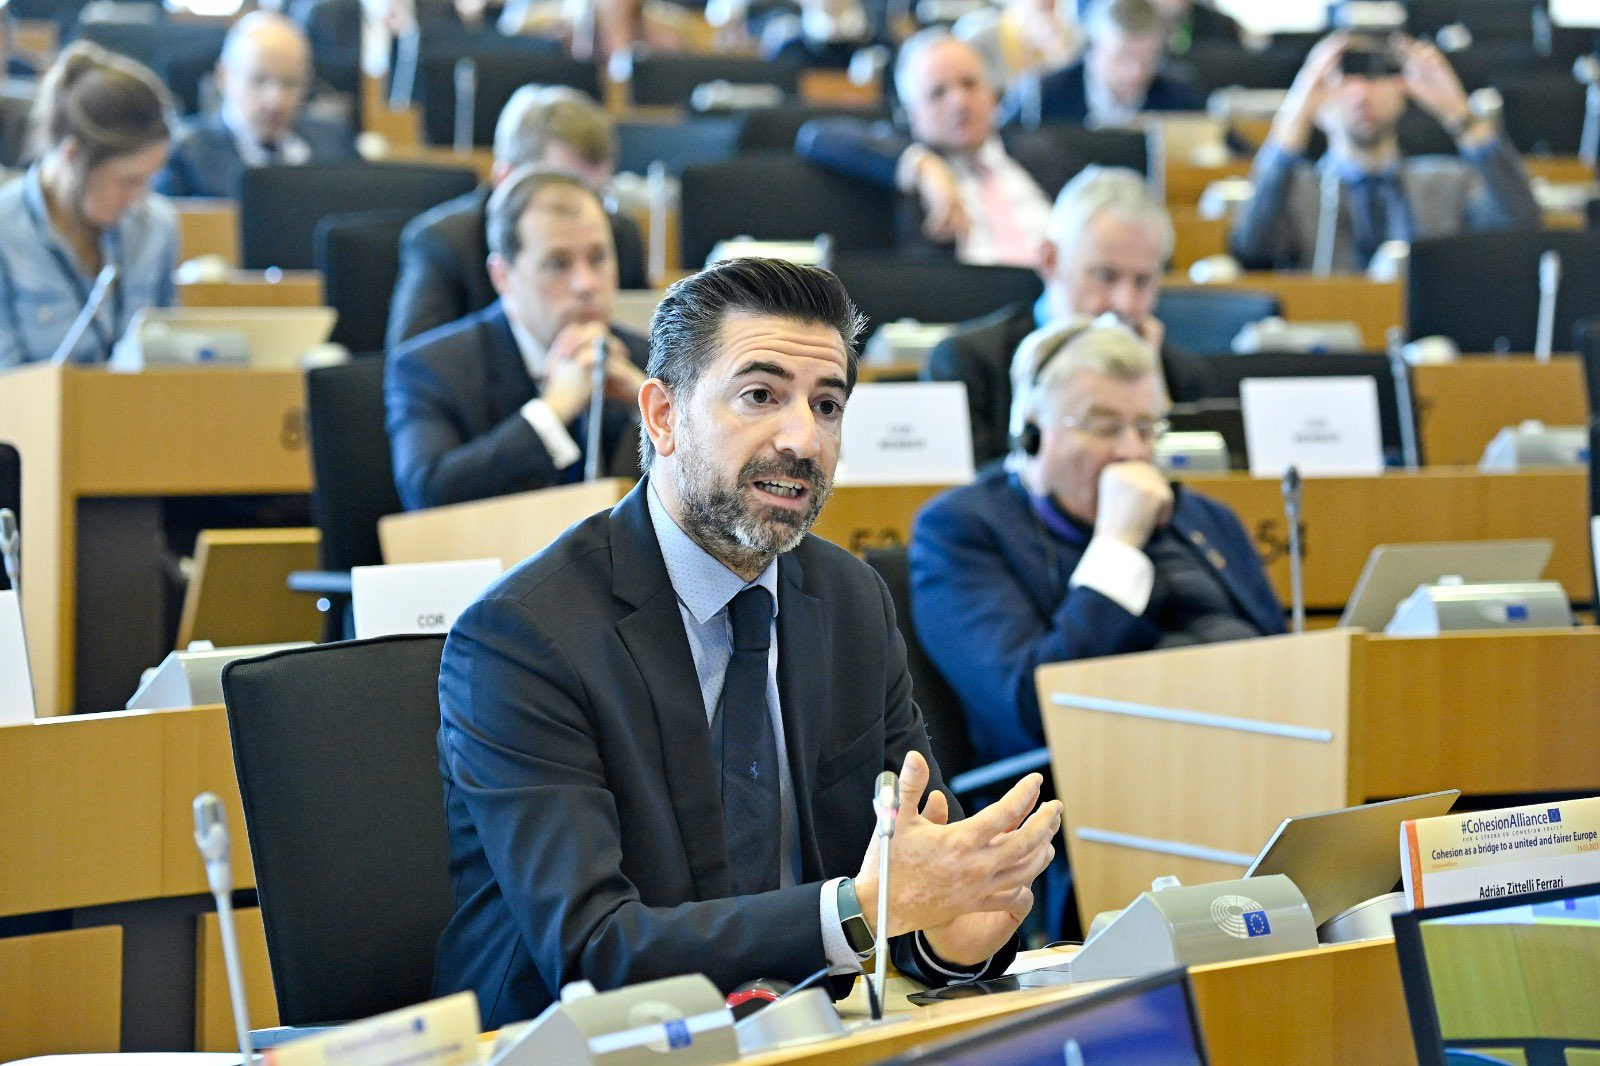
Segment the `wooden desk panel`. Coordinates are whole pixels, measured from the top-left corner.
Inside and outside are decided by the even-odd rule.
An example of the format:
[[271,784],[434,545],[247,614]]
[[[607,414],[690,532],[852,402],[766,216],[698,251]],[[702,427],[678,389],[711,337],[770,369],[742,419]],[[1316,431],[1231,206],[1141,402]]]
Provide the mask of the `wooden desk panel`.
[[98,927],[85,929],[0,939],[0,1062],[40,1055],[119,1051],[121,1035],[122,928]]
[[[1308,274],[1280,272],[1248,272],[1239,279],[1228,283],[1226,287],[1270,292],[1278,296],[1283,306],[1283,317],[1290,321],[1353,321],[1361,328],[1364,346],[1373,351],[1386,351],[1388,329],[1404,325],[1403,288],[1399,283],[1372,282],[1361,276],[1316,277]],[[1172,288],[1195,287],[1185,276],[1174,274],[1167,277],[1164,284]]]
[[1489,441],[1502,428],[1533,418],[1551,425],[1584,425],[1588,419],[1582,364],[1575,356],[1556,356],[1547,364],[1536,363],[1531,356],[1484,356],[1469,356],[1450,364],[1417,366],[1412,370],[1414,396],[1418,410],[1419,432],[1424,459],[1429,465],[1476,465]]
[[180,261],[211,255],[220,256],[230,267],[237,267],[239,260],[239,223],[237,202],[229,199],[177,198],[172,200],[177,216],[179,234],[178,243],[178,257]]
[[187,283],[177,285],[177,304],[186,307],[317,307],[326,304],[321,275],[315,271],[240,271],[224,280]]

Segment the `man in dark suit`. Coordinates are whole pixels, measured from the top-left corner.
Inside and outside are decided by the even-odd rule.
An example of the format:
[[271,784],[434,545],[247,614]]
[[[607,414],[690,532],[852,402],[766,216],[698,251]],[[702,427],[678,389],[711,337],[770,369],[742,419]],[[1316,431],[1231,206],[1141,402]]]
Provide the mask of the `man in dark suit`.
[[1017,361],[1028,373],[1015,405],[1015,450],[1005,467],[990,468],[976,483],[936,497],[916,519],[910,550],[913,615],[919,640],[964,703],[977,759],[988,762],[1042,746],[1044,735],[1034,684],[1034,668],[1047,663],[1281,633],[1283,614],[1246,532],[1229,509],[1192,491],[1178,492],[1151,462],[1167,407],[1154,350],[1124,325],[1074,324],[1050,326],[1026,340]]
[[[606,112],[581,92],[565,87],[527,85],[514,92],[497,119],[491,184],[426,211],[408,223],[401,236],[399,269],[391,305],[386,341],[390,350],[414,336],[488,306],[497,296],[488,275],[484,213],[492,189],[520,166],[538,165],[568,170],[602,190],[612,181],[616,155],[615,130]],[[643,241],[638,226],[625,214],[609,213],[622,289],[648,288]]]
[[858,180],[915,194],[922,212],[922,235],[940,245],[953,245],[957,258],[966,263],[1036,266],[1037,240],[1049,211],[1049,197],[1075,173],[1078,162],[1042,144],[1007,145],[997,136],[994,121],[995,98],[982,57],[972,46],[939,28],[916,33],[902,45],[895,67],[895,85],[909,124],[910,138],[883,124],[868,125],[848,118],[809,122],[797,137],[796,150],[804,159]]
[[304,33],[294,22],[276,13],[258,10],[237,21],[228,33],[215,71],[222,102],[217,114],[193,118],[175,140],[166,166],[153,183],[155,190],[169,196],[238,197],[241,174],[248,167],[275,164],[299,165],[360,159],[350,132],[333,124],[304,117],[301,112],[312,80],[311,51]]
[[476,989],[486,1027],[538,1014],[568,982],[586,978],[603,989],[684,972],[701,972],[726,991],[759,976],[798,981],[826,968],[852,974],[872,944],[878,887],[871,801],[881,771],[900,770],[887,929],[897,967],[931,984],[1000,971],[1013,956],[1015,927],[1031,907],[1030,883],[1049,861],[1060,804],[1036,804],[1041,777],[1029,774],[996,805],[963,821],[933,762],[886,587],[862,561],[807,534],[831,488],[846,401],[855,380],[858,317],[838,281],[824,270],[745,258],[715,265],[670,289],[652,321],[651,377],[641,391],[643,482],[616,508],[584,521],[508,575],[461,615],[448,639],[441,669],[441,752],[457,911],[440,941],[435,990]]
[[1083,59],[1072,66],[1019,79],[1000,105],[1000,125],[1033,127],[1043,124],[1068,122],[1099,126],[1125,124],[1143,112],[1204,111],[1205,97],[1196,87],[1162,70],[1168,25],[1149,0],[1101,0],[1090,12],[1085,26],[1089,43]]
[[1166,391],[1175,401],[1193,401],[1209,394],[1205,362],[1163,343],[1164,331],[1154,312],[1164,262],[1170,257],[1174,238],[1170,220],[1139,174],[1122,168],[1088,167],[1069,183],[1057,198],[1044,233],[1039,269],[1046,288],[1035,304],[1016,303],[962,325],[930,352],[923,374],[929,380],[962,382],[966,387],[976,461],[983,464],[1007,453],[1012,395],[1011,370],[1014,354],[1025,337],[1048,322],[1113,313],[1159,350]]
[[488,267],[500,298],[487,308],[409,341],[390,355],[384,384],[388,427],[398,496],[409,510],[547,487],[582,478],[597,345],[606,353],[601,469],[620,476],[635,475],[636,399],[648,353],[643,339],[609,324],[616,291],[616,264],[603,206],[590,186],[565,171],[525,168],[505,180],[490,199],[487,212]]

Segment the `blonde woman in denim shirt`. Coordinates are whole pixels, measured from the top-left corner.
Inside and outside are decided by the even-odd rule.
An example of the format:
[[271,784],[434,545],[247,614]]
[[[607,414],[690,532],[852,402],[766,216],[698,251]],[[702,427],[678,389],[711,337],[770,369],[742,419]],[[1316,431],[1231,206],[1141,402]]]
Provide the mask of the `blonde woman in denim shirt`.
[[30,122],[36,160],[21,178],[0,189],[0,370],[51,359],[89,298],[104,267],[115,267],[115,275],[95,317],[64,359],[73,363],[104,363],[138,309],[171,304],[177,232],[174,214],[165,199],[149,194],[150,182],[165,164],[171,137],[171,107],[165,89],[148,69],[85,42],[67,48],[45,77]]

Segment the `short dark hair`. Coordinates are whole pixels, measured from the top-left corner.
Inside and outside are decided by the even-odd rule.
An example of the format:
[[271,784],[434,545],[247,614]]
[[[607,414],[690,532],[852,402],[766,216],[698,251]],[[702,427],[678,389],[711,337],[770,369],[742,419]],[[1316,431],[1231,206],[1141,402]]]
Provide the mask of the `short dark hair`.
[[[847,390],[853,390],[858,374],[857,344],[865,322],[838,279],[831,271],[775,259],[741,258],[718,263],[679,281],[669,288],[651,318],[647,376],[661,380],[674,395],[686,396],[718,353],[723,323],[730,313],[778,317],[831,328],[839,333],[845,349]],[[640,466],[648,472],[656,451],[647,433],[640,432]]]
[[580,178],[566,171],[534,165],[529,165],[514,171],[499,184],[491,195],[485,208],[487,249],[509,262],[516,259],[522,248],[522,236],[519,226],[520,220],[540,193],[552,187],[575,189],[594,201],[605,215],[604,203],[597,192]]

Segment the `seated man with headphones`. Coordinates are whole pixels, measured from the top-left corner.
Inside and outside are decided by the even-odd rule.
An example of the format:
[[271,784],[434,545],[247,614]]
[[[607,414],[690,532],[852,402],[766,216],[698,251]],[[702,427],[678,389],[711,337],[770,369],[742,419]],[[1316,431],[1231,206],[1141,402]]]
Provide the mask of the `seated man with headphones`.
[[1226,506],[1170,483],[1151,461],[1169,403],[1156,352],[1144,339],[1107,314],[1092,322],[1049,325],[1024,339],[1013,362],[1012,452],[1006,463],[989,467],[975,483],[938,496],[916,517],[910,549],[913,621],[924,650],[961,698],[978,760],[987,763],[1046,743],[1033,678],[1042,664],[1191,644],[1241,639],[1284,632],[1283,613],[1257,554],[1238,518]]

